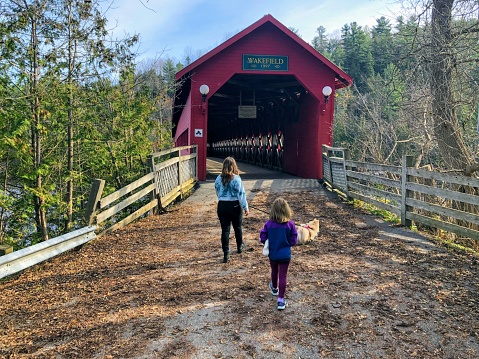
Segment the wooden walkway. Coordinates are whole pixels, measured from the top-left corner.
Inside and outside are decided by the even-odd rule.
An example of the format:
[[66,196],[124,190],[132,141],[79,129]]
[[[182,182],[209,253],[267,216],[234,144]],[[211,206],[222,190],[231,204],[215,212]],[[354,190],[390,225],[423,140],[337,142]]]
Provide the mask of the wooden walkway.
[[[325,195],[333,195],[324,189],[317,179],[305,179],[281,172],[268,169],[261,167],[240,162],[237,162],[240,173],[247,195],[248,201],[251,201],[259,190],[266,191],[272,193],[279,193],[287,191],[315,190],[319,191]],[[223,159],[219,158],[207,158],[207,170],[206,181],[200,182],[198,187],[192,196],[188,197],[186,201],[207,204],[217,200],[214,188],[214,182],[216,178],[221,172]]]
[[[299,178],[289,174],[274,170],[272,170],[262,167],[241,162],[237,162],[238,167],[240,171],[240,174],[243,180],[270,179],[297,179]],[[221,172],[223,160],[222,158],[209,157],[207,160],[207,175],[206,179],[214,181]]]
[[[278,171],[272,170],[254,165],[238,162],[238,167],[240,171],[240,175],[246,187],[247,182],[250,186],[252,182],[255,186],[262,186],[266,182],[271,185],[271,190],[278,191],[292,189],[304,189],[323,188],[317,179],[306,179],[298,177]],[[206,182],[210,181],[214,181],[221,172],[223,159],[222,158],[207,158],[207,171]]]

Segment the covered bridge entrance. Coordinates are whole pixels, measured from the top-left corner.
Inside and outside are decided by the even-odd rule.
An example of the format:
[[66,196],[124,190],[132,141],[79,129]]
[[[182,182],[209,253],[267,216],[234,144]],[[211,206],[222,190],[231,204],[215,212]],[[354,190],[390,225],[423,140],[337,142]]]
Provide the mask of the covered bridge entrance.
[[232,154],[237,160],[279,170],[302,178],[322,178],[321,149],[322,144],[332,145],[332,127],[334,115],[334,92],[353,83],[351,77],[341,70],[299,37],[269,14],[261,19],[180,71],[176,75],[177,86],[173,118],[175,146],[198,144],[198,180],[206,180],[206,156],[224,157]]

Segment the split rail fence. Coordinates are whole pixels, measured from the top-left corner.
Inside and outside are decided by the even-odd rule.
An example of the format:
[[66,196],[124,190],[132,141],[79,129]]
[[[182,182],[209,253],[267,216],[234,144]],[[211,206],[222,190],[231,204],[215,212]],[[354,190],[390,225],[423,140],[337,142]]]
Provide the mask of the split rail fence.
[[197,182],[198,165],[197,160],[197,145],[174,148],[150,155],[148,159],[149,167],[146,175],[118,190],[102,198],[105,182],[104,180],[98,179],[93,181],[86,209],[85,218],[87,226],[66,234],[8,254],[0,257],[0,279],[13,274],[79,246],[106,233],[123,227],[142,216],[157,213],[177,199],[182,197],[194,187]]
[[411,156],[403,156],[402,166],[395,166],[354,161],[350,160],[348,151],[343,148],[324,146],[322,151],[323,171],[323,179],[332,189],[340,192],[350,199],[356,199],[397,215],[401,220],[401,224],[405,226],[420,225],[452,233],[458,236],[479,240],[479,179],[470,177],[437,172],[414,168]]

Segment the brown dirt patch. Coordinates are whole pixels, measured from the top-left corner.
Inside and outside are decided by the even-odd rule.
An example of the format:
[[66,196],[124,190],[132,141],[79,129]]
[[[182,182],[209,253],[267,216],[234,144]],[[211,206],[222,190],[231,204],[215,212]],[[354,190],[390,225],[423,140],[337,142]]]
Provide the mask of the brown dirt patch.
[[[168,213],[143,219],[123,229],[0,282],[0,357],[9,358],[347,358],[479,358],[479,271],[476,257],[450,252],[417,236],[406,236],[404,230],[376,221],[321,191],[282,192],[294,209],[296,223],[302,223],[316,217],[322,222],[318,240],[310,244],[294,248],[286,295],[290,305],[283,311],[276,310],[275,299],[268,291],[269,269],[267,258],[262,255],[257,235],[268,215],[253,208],[243,224],[248,250],[241,255],[233,252],[229,263],[223,265],[215,203],[186,202],[171,208]],[[273,197],[259,190],[250,204],[256,208],[266,209]]]

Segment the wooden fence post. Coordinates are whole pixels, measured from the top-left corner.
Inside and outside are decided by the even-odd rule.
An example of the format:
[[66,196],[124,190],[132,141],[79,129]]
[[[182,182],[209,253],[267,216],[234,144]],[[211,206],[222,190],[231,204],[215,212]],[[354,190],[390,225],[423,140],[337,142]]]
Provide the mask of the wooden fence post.
[[348,202],[352,200],[353,199],[349,196],[348,181],[347,170],[351,170],[351,168],[350,166],[346,166],[346,161],[350,161],[351,157],[350,158],[350,153],[348,149],[344,149],[343,152],[343,166],[345,181],[345,191],[346,199]]
[[195,180],[198,180],[198,145],[195,145],[192,150],[196,154],[195,159]]
[[328,167],[329,173],[330,175],[331,187],[334,188],[334,182],[333,173],[332,162],[330,158],[334,156],[334,152],[330,149],[327,149]]
[[158,200],[158,204],[156,208],[152,208],[149,212],[149,215],[153,215],[159,212],[162,208],[161,201],[159,185],[159,180],[158,175],[155,168],[155,165],[154,160],[155,162],[154,156],[150,154],[150,155],[147,156],[148,170],[150,173],[154,173],[154,176],[153,181],[155,185],[155,189],[153,190],[151,194],[151,198],[152,200],[156,198]]
[[94,222],[96,213],[99,207],[99,203],[101,198],[105,183],[105,181],[101,179],[95,179],[92,184],[89,197],[87,204],[84,218],[88,226],[91,226]]
[[402,161],[401,185],[401,224],[404,226],[408,227],[408,228],[412,226],[412,221],[406,218],[407,212],[412,210],[412,207],[406,205],[406,199],[412,197],[412,192],[406,189],[406,184],[409,182],[410,176],[407,175],[407,168],[413,166],[413,156],[403,156]]
[[0,247],[0,256],[2,256],[13,252],[13,247],[9,245],[5,244],[1,244]]
[[182,200],[184,196],[182,182],[181,174],[182,166],[182,160],[181,151],[178,151],[178,171],[177,173],[178,183],[180,190],[180,197]]

